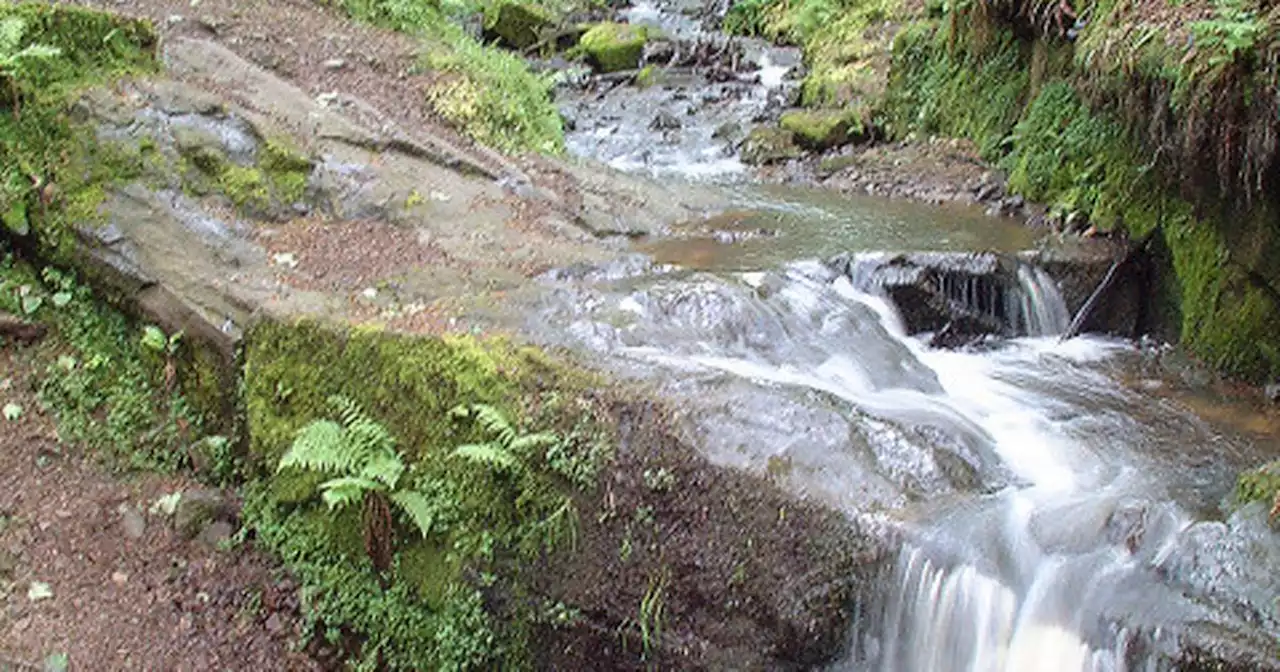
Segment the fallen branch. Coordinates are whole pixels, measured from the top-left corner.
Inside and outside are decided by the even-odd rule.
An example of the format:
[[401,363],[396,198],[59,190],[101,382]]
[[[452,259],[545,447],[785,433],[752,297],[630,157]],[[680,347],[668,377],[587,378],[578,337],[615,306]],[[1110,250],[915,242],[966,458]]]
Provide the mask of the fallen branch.
[[1086,301],[1077,312],[1066,332],[1061,336],[1059,342],[1064,342],[1078,335],[1083,325],[1093,313],[1101,299],[1107,292],[1119,277],[1118,271],[1132,260],[1137,255],[1146,251],[1154,237],[1161,230],[1163,222],[1161,220],[1151,231],[1147,233],[1139,243],[1130,247],[1124,256],[1112,263],[1105,276]]

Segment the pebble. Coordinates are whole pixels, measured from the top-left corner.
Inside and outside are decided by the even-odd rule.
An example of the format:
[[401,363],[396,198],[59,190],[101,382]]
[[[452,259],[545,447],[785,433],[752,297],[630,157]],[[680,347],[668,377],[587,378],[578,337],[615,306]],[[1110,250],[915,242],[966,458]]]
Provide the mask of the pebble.
[[324,61],[324,67],[328,70],[338,70],[344,68],[348,62],[344,59],[340,58],[335,58]]
[[128,574],[121,571],[116,571],[112,573],[111,578],[112,582],[119,586],[123,586],[128,582],[129,576]]
[[122,524],[126,537],[133,539],[141,539],[145,533],[146,525],[145,519],[140,512],[130,507],[125,509],[122,513]]

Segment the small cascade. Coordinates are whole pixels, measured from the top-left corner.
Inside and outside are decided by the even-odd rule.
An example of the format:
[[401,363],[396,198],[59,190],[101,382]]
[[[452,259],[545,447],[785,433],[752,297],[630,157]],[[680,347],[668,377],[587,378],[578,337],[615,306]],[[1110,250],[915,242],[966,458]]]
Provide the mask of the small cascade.
[[961,324],[966,334],[1041,337],[1065,333],[1071,318],[1055,282],[1044,270],[1032,264],[989,253],[917,253],[898,255],[872,253],[841,256],[829,262],[859,289],[887,296],[906,318],[908,334],[935,332]]

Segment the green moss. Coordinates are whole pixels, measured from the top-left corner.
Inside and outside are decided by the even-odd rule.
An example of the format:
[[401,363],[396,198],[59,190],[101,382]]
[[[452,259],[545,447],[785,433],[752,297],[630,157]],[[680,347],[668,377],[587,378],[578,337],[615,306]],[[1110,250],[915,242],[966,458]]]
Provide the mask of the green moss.
[[184,164],[179,169],[186,190],[196,195],[220,194],[225,196],[239,209],[249,216],[268,218],[288,217],[290,206],[305,199],[307,184],[313,165],[310,159],[281,139],[269,139],[259,147],[254,165],[238,165],[227,158],[217,138],[189,132],[175,133],[175,139]]
[[[445,76],[438,77],[428,91],[427,100],[437,112],[466,135],[483,144],[508,152],[536,151],[555,155],[563,150],[563,133],[560,114],[551,99],[551,77],[532,73],[521,57],[479,43],[465,32],[448,10],[459,11],[459,6],[424,0],[340,0],[339,4],[354,17],[415,35],[423,40],[423,64],[429,69],[441,71]],[[549,6],[555,3],[541,2],[539,6]]]
[[797,144],[804,148],[815,151],[823,151],[865,139],[865,129],[860,111],[850,110],[822,109],[818,110],[795,110],[784,113],[778,122],[782,129],[793,134]]
[[[308,618],[332,628],[347,628],[367,639],[361,658],[368,661],[373,646],[392,669],[457,669],[519,660],[523,654],[520,604],[500,613],[487,613],[476,600],[477,587],[465,578],[477,576],[494,591],[521,592],[521,564],[546,553],[572,550],[577,517],[569,494],[594,485],[599,468],[611,455],[611,434],[594,419],[581,397],[596,379],[556,364],[537,349],[519,347],[503,339],[480,340],[464,336],[428,338],[392,334],[368,328],[346,329],[313,322],[285,323],[267,321],[254,326],[246,337],[244,384],[250,438],[247,472],[256,475],[254,503],[246,517],[264,541],[304,578],[305,589],[318,597],[307,608]],[[433,523],[427,539],[399,520],[395,533],[397,557],[389,591],[381,593],[360,541],[362,520],[349,511],[331,520],[314,494],[320,475],[290,470],[276,474],[275,464],[301,427],[332,412],[324,400],[334,393],[354,399],[394,435],[416,489],[432,504]],[[455,406],[474,403],[490,403],[560,435],[556,445],[515,454],[519,469],[499,473],[452,456],[454,446],[488,440],[476,427],[449,414]],[[414,636],[404,639],[401,627],[417,627]],[[390,617],[383,611],[393,607],[404,612]]]
[[553,19],[546,10],[531,3],[504,0],[485,8],[485,31],[500,40],[504,46],[519,50],[525,50],[535,45],[541,38],[542,32],[552,25]]
[[803,152],[795,143],[795,137],[791,132],[780,128],[758,127],[751,130],[741,146],[740,153],[743,162],[754,165],[765,165],[784,162],[802,156]]
[[635,80],[635,86],[642,89],[651,87],[657,83],[660,79],[661,71],[654,66],[648,65],[643,68],[637,74]]
[[595,25],[582,36],[579,46],[597,70],[606,73],[638,68],[644,47],[648,39],[648,33],[645,27],[609,22]]
[[1242,506],[1255,502],[1261,502],[1269,506],[1280,500],[1280,461],[1273,461],[1256,469],[1244,472],[1238,477],[1234,494],[1234,498],[1236,506]]

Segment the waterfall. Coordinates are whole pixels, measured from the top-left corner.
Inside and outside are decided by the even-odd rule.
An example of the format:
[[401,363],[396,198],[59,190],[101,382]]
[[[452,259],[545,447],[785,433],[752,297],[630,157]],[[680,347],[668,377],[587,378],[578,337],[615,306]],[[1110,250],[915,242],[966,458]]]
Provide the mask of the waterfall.
[[[840,263],[796,262],[778,271],[627,278],[604,290],[582,289],[529,319],[557,337],[598,352],[620,372],[660,381],[701,435],[700,449],[713,462],[760,473],[780,457],[790,466],[777,483],[857,517],[888,511],[897,554],[860,599],[848,657],[831,668],[840,672],[1161,672],[1175,668],[1184,632],[1208,629],[1210,640],[1266,651],[1272,577],[1252,567],[1268,546],[1228,540],[1222,521],[1194,522],[1187,511],[1205,507],[1191,492],[1208,482],[1228,483],[1242,445],[1189,419],[1185,410],[1120,386],[1100,365],[1133,350],[1126,342],[1084,336],[1064,343],[1044,338],[1067,328],[1067,310],[1052,279],[1037,267],[979,255],[938,257],[868,254],[847,256]],[[1013,337],[995,348],[943,349],[913,335],[887,286],[894,284],[1000,317]]]

